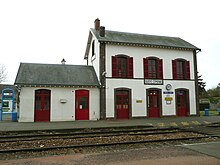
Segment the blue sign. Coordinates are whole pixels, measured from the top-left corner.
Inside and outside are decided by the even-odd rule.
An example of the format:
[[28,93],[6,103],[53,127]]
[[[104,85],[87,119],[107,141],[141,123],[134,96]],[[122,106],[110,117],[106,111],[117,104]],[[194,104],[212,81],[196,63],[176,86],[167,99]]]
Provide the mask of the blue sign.
[[164,91],[163,94],[173,94],[175,92],[168,91]]
[[12,100],[12,114],[14,111],[14,90],[9,88],[5,88],[7,89],[2,90],[2,101],[0,111],[0,120],[2,120],[3,110],[4,100]]

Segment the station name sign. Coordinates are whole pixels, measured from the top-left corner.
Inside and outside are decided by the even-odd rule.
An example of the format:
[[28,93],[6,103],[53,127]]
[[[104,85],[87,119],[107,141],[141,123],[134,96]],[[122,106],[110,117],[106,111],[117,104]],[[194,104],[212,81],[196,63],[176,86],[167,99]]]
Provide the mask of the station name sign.
[[149,85],[163,85],[163,80],[153,79],[144,79],[144,84]]

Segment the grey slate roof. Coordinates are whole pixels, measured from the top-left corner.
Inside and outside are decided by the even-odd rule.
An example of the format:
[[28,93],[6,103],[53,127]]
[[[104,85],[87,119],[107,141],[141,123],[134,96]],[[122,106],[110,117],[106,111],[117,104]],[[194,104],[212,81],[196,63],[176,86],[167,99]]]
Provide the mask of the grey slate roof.
[[98,33],[95,29],[91,29],[91,30],[99,41],[110,42],[128,43],[135,44],[144,44],[148,45],[165,46],[173,47],[182,48],[199,49],[198,48],[191,44],[178,37],[174,37],[160,36],[143,34],[131,33],[124,32],[112,31],[106,30],[105,35],[105,37],[100,37],[99,32]]
[[[101,37],[99,34],[99,31],[97,31],[94,29],[89,29],[100,42],[120,43],[133,44],[141,45],[156,46],[161,46],[167,48],[179,48],[196,50],[200,50],[200,49],[186,41],[178,37],[157,36],[155,35],[139,34],[135,33],[121,32],[115,31],[105,30],[105,37]],[[91,42],[91,33],[90,33],[88,41],[87,46],[85,57],[86,58],[88,54],[87,55]]]
[[21,63],[19,68],[15,82],[15,85],[51,85],[72,86],[99,86],[99,82],[94,69],[93,66],[70,65],[56,64],[47,64],[25,63]]

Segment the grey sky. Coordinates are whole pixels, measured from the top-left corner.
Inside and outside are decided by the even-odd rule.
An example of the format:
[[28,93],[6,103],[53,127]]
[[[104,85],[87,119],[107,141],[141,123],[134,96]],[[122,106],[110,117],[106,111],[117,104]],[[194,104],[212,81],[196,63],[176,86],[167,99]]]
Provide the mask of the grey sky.
[[59,63],[64,57],[68,64],[87,64],[83,59],[88,37],[89,28],[93,27],[94,20],[98,17],[101,21],[101,25],[106,27],[106,29],[111,30],[157,35],[180,37],[203,50],[198,55],[198,66],[199,74],[202,74],[205,82],[207,82],[207,88],[216,87],[220,80],[218,73],[220,70],[220,28],[219,19],[220,13],[218,0],[159,0],[110,0],[112,1],[96,0],[91,1],[87,0],[74,1],[70,0],[0,0],[0,63],[5,65],[8,72],[8,81],[4,83],[14,83],[16,75],[20,62],[43,63]]

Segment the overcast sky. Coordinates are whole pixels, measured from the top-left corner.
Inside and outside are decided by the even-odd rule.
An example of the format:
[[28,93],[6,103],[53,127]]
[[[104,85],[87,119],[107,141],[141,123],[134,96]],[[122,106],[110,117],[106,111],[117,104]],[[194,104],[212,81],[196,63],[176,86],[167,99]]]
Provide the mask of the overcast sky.
[[20,62],[39,63],[52,63],[59,64],[63,58],[70,64],[85,65],[87,61],[83,60],[89,32],[89,29],[94,27],[94,20],[98,17],[101,21],[101,25],[106,27],[107,30],[111,30],[146,34],[179,37],[202,49],[198,56],[198,70],[207,84],[207,89],[217,86],[220,81],[220,12],[218,0],[123,0],[82,0],[78,1],[72,0],[0,0],[0,64],[4,64],[8,73],[8,79],[6,83],[14,83],[17,72]]

